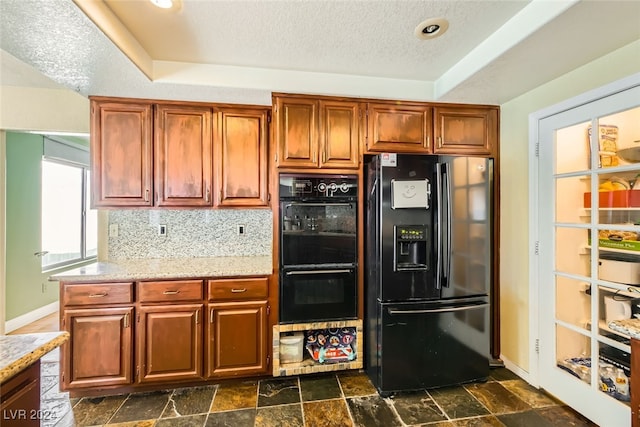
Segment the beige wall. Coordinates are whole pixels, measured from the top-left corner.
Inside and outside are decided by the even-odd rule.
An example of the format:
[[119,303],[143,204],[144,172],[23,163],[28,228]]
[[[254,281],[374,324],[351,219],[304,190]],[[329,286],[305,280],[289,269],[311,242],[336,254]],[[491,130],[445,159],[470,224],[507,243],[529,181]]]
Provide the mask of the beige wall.
[[0,90],[2,94],[0,98],[0,334],[4,334],[6,272],[5,265],[6,228],[5,219],[6,208],[5,203],[5,166],[6,160],[5,137],[5,130],[53,132],[89,133],[89,103],[88,99],[72,91],[68,90],[2,86]]
[[529,337],[529,297],[530,287],[538,287],[537,283],[529,283],[529,266],[528,262],[531,244],[528,234],[528,222],[529,126],[528,122],[530,114],[537,111],[624,77],[640,72],[640,40],[624,47],[537,88],[501,106],[501,134],[500,138],[501,194],[500,290],[501,294],[501,353],[508,367],[510,363],[525,372],[530,372],[531,364],[537,362],[529,360],[530,345],[536,337]]

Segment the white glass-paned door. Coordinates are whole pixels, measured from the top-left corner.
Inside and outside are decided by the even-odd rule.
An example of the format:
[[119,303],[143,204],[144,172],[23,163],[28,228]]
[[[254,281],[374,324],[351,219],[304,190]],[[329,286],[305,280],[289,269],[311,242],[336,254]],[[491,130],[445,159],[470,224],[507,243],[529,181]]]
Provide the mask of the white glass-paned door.
[[600,425],[630,426],[630,416],[628,384],[630,353],[629,339],[611,330],[607,324],[612,320],[634,318],[634,307],[640,300],[640,277],[636,279],[621,274],[622,267],[640,263],[640,178],[636,187],[636,177],[640,175],[640,86],[632,88],[539,120],[538,132],[540,147],[537,165],[539,193],[537,197],[539,241],[539,382],[542,387]]

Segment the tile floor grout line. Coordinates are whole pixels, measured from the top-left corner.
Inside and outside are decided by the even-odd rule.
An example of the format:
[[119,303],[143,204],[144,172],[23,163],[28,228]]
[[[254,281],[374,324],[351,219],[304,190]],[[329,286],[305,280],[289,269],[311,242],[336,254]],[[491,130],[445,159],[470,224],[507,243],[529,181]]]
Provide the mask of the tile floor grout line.
[[[462,384],[462,387],[466,392],[489,412],[489,414],[495,416],[497,419],[497,415],[487,406],[479,399],[468,389],[467,390],[466,384]],[[496,380],[495,382],[500,382]]]
[[302,390],[300,376],[297,376],[298,387],[299,397],[299,401],[302,418],[303,427],[306,426],[305,414],[303,402]]
[[[353,427],[357,426],[353,415],[348,403],[346,393],[345,395],[344,390],[338,374],[336,374],[336,378],[338,382],[347,411],[347,413],[351,421]],[[365,375],[368,380],[368,377],[365,373]]]
[[105,425],[110,424],[110,422],[113,418],[124,405],[131,395],[131,393],[128,393],[126,397],[118,407],[109,418],[108,418],[106,423],[103,424]]
[[450,417],[441,405],[435,400],[434,396],[430,393],[428,389],[424,389],[426,394],[431,400],[434,404],[441,412],[446,418],[447,419],[442,421],[450,421],[454,420],[454,419]]

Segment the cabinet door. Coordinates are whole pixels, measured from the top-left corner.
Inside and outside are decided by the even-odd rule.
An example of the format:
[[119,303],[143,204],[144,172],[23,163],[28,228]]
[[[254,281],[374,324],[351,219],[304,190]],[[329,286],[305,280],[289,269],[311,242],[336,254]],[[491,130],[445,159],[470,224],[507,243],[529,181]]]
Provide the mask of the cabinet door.
[[138,345],[137,349],[139,374],[139,383],[161,382],[202,378],[202,351],[203,332],[201,319],[203,304],[177,304],[175,305],[149,306],[140,306],[138,321]]
[[320,111],[320,151],[321,155],[320,162],[320,167],[357,168],[359,165],[358,153],[359,141],[359,103],[355,102],[327,101],[320,101],[319,105]]
[[498,110],[493,108],[486,108],[457,106],[449,108],[439,107],[434,108],[434,135],[435,139],[434,154],[482,155],[487,156],[495,155],[497,150],[498,128]]
[[47,414],[47,418],[40,410],[40,376],[41,364],[39,359],[31,365],[7,380],[0,385],[0,410],[3,427],[40,427],[40,419],[53,419],[51,415]]
[[215,146],[217,190],[216,206],[267,206],[267,143],[267,120],[270,109],[229,109],[221,109],[218,114],[219,126]]
[[62,328],[70,333],[70,340],[62,346],[62,381],[61,386],[63,390],[118,385],[132,384],[133,335],[131,325],[133,307],[120,307],[118,308],[84,309],[65,309],[62,318]]
[[213,146],[212,135],[212,111],[209,107],[189,106],[160,105],[156,106],[155,138],[155,169],[156,191],[156,206],[212,206],[212,150]]
[[267,353],[267,327],[268,321],[266,301],[255,301],[253,302],[237,302],[213,304],[209,305],[209,323],[207,360],[209,377],[224,377],[253,375],[266,373],[268,368]]
[[409,152],[426,153],[430,152],[430,137],[432,132],[431,107],[420,105],[406,105],[391,103],[368,103],[367,108],[368,131],[367,140],[367,150],[374,152]]
[[287,98],[276,98],[275,104],[276,116],[276,128],[275,135],[278,153],[277,158],[277,166],[282,167],[318,167],[318,137],[317,133],[318,121],[318,102],[313,99]]
[[92,203],[93,207],[130,206],[151,206],[153,202],[151,193],[153,184],[152,165],[152,104],[103,101],[91,100],[91,136],[92,176]]

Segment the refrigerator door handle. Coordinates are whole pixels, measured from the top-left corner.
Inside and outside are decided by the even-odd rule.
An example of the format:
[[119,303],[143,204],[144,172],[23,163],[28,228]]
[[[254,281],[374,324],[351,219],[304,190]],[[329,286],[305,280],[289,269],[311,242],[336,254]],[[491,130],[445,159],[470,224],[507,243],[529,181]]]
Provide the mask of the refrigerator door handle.
[[436,163],[436,194],[438,202],[438,212],[436,232],[436,245],[437,249],[436,270],[436,289],[440,289],[443,287],[449,287],[449,278],[451,266],[451,219],[452,221],[450,176],[447,163]]
[[452,235],[451,224],[452,217],[451,200],[450,174],[446,163],[436,163],[436,176],[438,208],[438,213],[436,233],[437,261],[436,259],[436,289],[440,289],[443,287],[449,287],[449,278],[451,267],[451,239]]
[[387,312],[391,315],[402,314],[422,314],[431,313],[450,312],[471,310],[481,308],[488,307],[490,303],[484,303],[482,304],[465,306],[461,306],[444,308],[433,309],[413,310],[401,310],[389,308]]
[[444,260],[443,265],[443,286],[448,287],[450,286],[450,280],[452,249],[451,245],[452,233],[452,205],[451,182],[451,177],[449,172],[449,168],[447,164],[443,164],[444,173],[443,174],[445,178],[444,182],[445,186],[444,193],[446,200],[445,204],[446,226],[446,237],[445,246],[443,249],[443,256]]
[[442,271],[443,267],[442,262],[442,254],[443,250],[442,243],[442,211],[443,197],[442,190],[443,192],[442,177],[442,163],[436,163],[436,198],[438,207],[437,211],[436,226],[436,280],[435,289],[442,289]]

